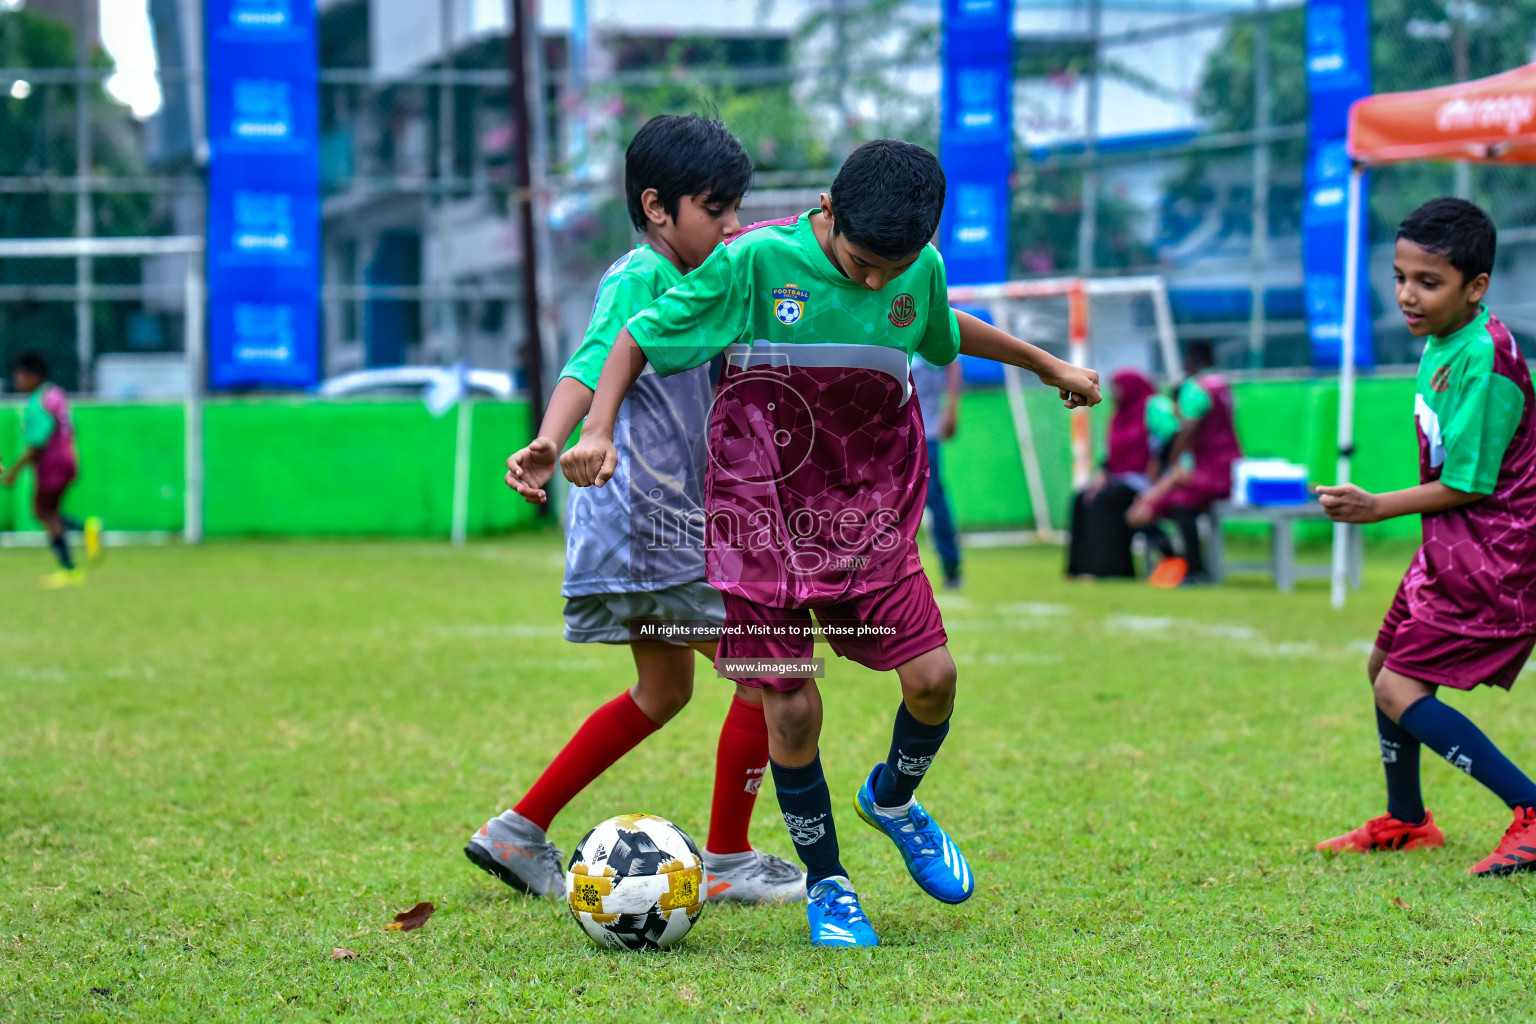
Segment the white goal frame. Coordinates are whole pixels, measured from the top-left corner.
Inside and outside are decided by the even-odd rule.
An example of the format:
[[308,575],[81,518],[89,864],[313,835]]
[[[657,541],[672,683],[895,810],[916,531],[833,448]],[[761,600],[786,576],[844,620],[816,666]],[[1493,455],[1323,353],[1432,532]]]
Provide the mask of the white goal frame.
[[[986,307],[999,327],[1006,325],[1008,304],[1015,301],[1065,297],[1068,301],[1068,359],[1075,364],[1087,366],[1090,359],[1089,332],[1092,302],[1095,297],[1146,295],[1152,300],[1157,340],[1167,374],[1174,374],[1180,365],[1177,338],[1164,278],[1160,274],[1109,278],[1060,277],[969,286],[951,285],[948,296],[953,305],[972,305]],[[1004,366],[1004,381],[1035,522],[1035,534],[1040,540],[1060,541],[1062,534],[1054,527],[1024,396],[1025,386],[1022,371],[1013,366]],[[1089,414],[1085,407],[1073,411],[1071,425],[1074,488],[1082,488],[1093,474]]]
[[[206,372],[204,331],[206,298],[203,261],[199,258],[205,249],[204,238],[197,236],[163,236],[155,237],[120,237],[0,239],[0,259],[29,259],[188,255],[184,287],[184,354],[187,376],[184,423],[184,518],[181,536],[186,543],[197,544],[203,540],[204,466],[202,416],[204,379]],[[165,540],[165,533],[121,533],[108,531],[107,540],[113,543]],[[26,535],[10,534],[0,535],[0,541],[13,544]]]

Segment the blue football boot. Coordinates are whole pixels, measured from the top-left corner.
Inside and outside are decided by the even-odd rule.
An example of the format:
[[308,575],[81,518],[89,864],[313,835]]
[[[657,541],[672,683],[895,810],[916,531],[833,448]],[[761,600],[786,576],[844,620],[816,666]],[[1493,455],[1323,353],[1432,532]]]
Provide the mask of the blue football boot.
[[856,795],[856,809],[862,819],[888,836],[898,848],[914,881],[933,898],[949,904],[958,904],[968,899],[974,891],[974,879],[966,859],[953,841],[928,815],[914,797],[906,813],[900,817],[886,817],[875,810],[874,790],[877,779],[887,765],[878,763]]
[[817,883],[810,888],[807,897],[807,912],[813,945],[827,947],[873,947],[879,945],[879,939],[860,906],[857,895],[849,885],[847,877],[834,876]]

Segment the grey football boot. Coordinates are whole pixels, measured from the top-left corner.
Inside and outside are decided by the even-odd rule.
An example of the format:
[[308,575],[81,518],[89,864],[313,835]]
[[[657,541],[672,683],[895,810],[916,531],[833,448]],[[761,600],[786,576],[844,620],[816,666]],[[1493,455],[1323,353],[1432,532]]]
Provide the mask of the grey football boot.
[[473,835],[463,850],[471,862],[516,890],[532,895],[562,897],[566,894],[563,852],[547,839],[545,831],[521,815],[510,809],[490,820]]
[[793,899],[800,900],[806,897],[806,874],[798,867],[782,858],[754,850],[729,855],[715,855],[706,850],[702,855],[706,878],[706,893],[709,901],[736,901],[750,903],[777,902]]

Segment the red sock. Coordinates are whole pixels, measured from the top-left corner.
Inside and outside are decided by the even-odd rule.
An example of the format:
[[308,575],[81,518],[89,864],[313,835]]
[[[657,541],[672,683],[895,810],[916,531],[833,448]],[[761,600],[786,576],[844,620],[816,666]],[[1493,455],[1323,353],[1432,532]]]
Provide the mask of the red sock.
[[554,818],[578,793],[659,727],[643,713],[627,691],[593,712],[513,809],[546,831]]
[[748,833],[751,815],[769,759],[768,738],[763,708],[733,696],[732,704],[723,724],[718,745],[715,784],[706,850],[715,854],[741,853],[751,849]]

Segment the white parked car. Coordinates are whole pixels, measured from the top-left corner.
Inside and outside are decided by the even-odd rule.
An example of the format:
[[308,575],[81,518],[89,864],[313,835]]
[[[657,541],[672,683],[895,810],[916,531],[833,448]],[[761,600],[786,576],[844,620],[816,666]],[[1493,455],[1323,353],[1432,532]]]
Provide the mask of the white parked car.
[[459,373],[464,373],[464,385],[472,396],[507,400],[520,396],[512,375],[501,371],[474,369],[461,370],[457,367],[414,365],[361,370],[324,380],[316,389],[318,394],[329,397],[361,395],[423,396],[457,391]]

